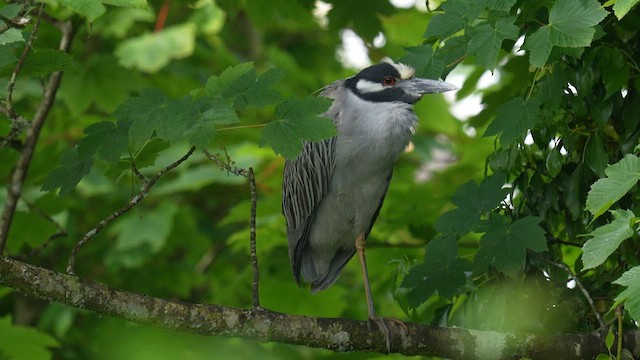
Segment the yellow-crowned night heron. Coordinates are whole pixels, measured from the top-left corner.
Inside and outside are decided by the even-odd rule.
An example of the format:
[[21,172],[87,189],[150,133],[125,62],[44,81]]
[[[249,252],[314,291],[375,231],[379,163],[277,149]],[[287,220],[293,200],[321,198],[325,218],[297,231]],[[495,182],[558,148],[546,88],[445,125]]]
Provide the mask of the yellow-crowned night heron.
[[357,251],[363,274],[369,319],[381,323],[387,336],[387,344],[389,348],[389,334],[386,325],[376,317],[370,290],[365,259],[365,243],[382,205],[392,175],[393,165],[408,144],[417,124],[417,118],[412,107],[424,94],[446,92],[457,88],[442,81],[415,78],[413,67],[387,60],[369,67],[350,78],[336,81],[323,89],[320,95],[333,99],[333,104],[325,115],[333,119],[339,135],[321,142],[306,142],[302,152],[297,158],[286,162],[283,183],[283,213],[286,219],[290,262],[295,280],[300,284],[301,278],[310,284],[313,292],[327,288],[334,283],[349,260]]

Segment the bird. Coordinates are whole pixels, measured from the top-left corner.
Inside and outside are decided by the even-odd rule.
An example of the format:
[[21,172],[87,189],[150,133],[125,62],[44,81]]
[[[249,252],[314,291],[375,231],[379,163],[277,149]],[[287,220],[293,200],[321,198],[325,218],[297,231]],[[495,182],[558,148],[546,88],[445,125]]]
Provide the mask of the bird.
[[442,81],[415,77],[415,68],[387,58],[362,70],[352,77],[335,81],[321,90],[319,95],[334,100],[324,116],[332,119],[338,135],[319,142],[304,142],[302,151],[296,158],[285,161],[282,191],[282,211],[285,218],[290,264],[295,281],[300,286],[302,281],[309,283],[312,293],[326,289],[335,283],[345,266],[354,255],[358,255],[363,278],[369,322],[381,323],[390,350],[389,329],[376,315],[371,293],[365,256],[366,241],[379,213],[392,177],[394,164],[410,142],[419,120],[412,106],[426,94],[439,93],[458,89],[453,85]]

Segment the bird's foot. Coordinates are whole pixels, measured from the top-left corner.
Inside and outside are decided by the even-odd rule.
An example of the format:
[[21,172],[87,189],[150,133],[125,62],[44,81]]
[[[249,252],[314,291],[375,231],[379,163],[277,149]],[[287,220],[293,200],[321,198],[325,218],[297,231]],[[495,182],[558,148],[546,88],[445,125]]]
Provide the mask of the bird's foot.
[[375,323],[379,329],[383,334],[385,338],[386,346],[388,352],[391,352],[391,329],[388,324],[394,325],[393,329],[398,328],[402,328],[406,334],[407,328],[406,324],[402,321],[398,319],[393,318],[373,317],[369,317],[367,323],[368,329],[371,333],[372,329],[372,323]]

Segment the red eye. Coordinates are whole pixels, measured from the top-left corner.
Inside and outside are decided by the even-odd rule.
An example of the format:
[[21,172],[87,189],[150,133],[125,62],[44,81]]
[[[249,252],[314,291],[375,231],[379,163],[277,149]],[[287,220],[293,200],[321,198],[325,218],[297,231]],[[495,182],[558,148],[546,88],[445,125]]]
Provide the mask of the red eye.
[[394,85],[396,80],[394,77],[388,76],[383,78],[382,83],[385,86],[392,86]]

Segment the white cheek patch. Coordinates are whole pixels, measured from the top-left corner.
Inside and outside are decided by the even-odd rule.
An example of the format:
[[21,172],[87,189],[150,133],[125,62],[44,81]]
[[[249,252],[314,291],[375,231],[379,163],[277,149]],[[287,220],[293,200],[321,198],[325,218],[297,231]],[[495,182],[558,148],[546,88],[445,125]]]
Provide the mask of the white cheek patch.
[[360,93],[364,94],[368,93],[372,93],[381,91],[385,89],[385,87],[380,83],[369,81],[364,79],[360,79],[356,84],[356,87]]

